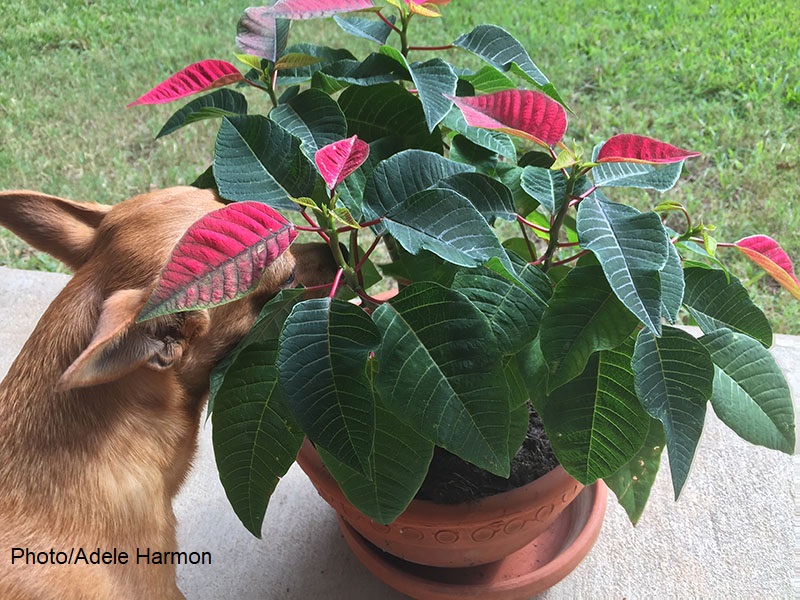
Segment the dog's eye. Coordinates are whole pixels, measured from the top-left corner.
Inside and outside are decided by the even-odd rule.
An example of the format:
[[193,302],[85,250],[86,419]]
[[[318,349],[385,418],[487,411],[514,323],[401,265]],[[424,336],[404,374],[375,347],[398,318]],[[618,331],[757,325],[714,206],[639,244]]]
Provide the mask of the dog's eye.
[[283,286],[284,287],[291,287],[295,284],[296,280],[296,269],[292,269],[292,270],[288,278],[284,281]]

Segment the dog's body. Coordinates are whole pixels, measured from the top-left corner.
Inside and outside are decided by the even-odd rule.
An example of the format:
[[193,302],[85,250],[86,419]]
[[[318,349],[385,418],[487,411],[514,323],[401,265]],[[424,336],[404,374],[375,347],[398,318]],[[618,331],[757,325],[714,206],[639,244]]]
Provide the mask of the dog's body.
[[[76,273],[43,316],[0,386],[0,597],[7,600],[180,598],[173,565],[137,564],[137,551],[175,552],[175,520],[171,503],[190,467],[212,366],[245,335],[266,300],[295,278],[306,286],[330,281],[330,256],[322,245],[288,250],[269,266],[255,292],[241,300],[211,309],[166,316],[137,324],[133,323],[176,243],[190,225],[205,214],[222,206],[212,192],[190,188],[174,188],[136,197],[113,207],[77,203],[30,192],[0,193],[0,222],[34,245],[68,264]],[[127,564],[74,564],[55,564],[58,560],[12,559],[12,548],[48,553],[91,551],[127,553]]]

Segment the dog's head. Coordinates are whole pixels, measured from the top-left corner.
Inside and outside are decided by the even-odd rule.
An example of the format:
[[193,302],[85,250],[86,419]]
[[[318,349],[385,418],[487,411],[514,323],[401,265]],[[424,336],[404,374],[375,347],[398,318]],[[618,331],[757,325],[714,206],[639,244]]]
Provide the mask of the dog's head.
[[176,244],[190,226],[204,215],[223,206],[212,191],[186,187],[161,190],[135,197],[113,206],[76,202],[33,192],[0,192],[0,222],[34,246],[62,261],[75,271],[72,289],[84,298],[91,330],[90,338],[77,356],[72,356],[58,384],[61,391],[115,381],[141,368],[159,371],[173,369],[179,376],[183,387],[195,397],[207,391],[209,373],[214,364],[247,333],[265,303],[283,288],[300,284],[312,286],[331,282],[335,270],[329,250],[324,244],[295,244],[268,266],[255,291],[240,300],[209,309],[174,314],[136,323],[135,319],[149,297]]

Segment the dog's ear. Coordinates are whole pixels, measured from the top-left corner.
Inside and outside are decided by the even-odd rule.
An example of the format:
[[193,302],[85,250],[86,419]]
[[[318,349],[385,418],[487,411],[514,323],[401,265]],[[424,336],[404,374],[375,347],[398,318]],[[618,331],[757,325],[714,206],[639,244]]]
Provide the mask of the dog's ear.
[[61,261],[74,270],[80,267],[86,260],[92,245],[97,228],[111,206],[92,203],[81,203],[32,191],[0,192],[0,223],[37,249],[44,251]]
[[175,314],[136,324],[135,320],[150,295],[150,290],[128,289],[115,292],[105,300],[94,334],[89,344],[61,376],[57,384],[58,391],[91,386],[115,381],[141,367],[159,370],[167,369],[179,362],[188,344],[194,337],[207,331],[209,324],[209,312],[202,310]]

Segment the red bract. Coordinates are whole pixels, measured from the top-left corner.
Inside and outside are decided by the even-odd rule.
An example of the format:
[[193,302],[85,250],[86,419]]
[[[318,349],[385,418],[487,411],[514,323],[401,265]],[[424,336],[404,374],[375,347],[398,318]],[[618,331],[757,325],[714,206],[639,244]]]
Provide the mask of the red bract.
[[155,289],[138,317],[139,321],[165,314],[212,307],[240,298],[256,287],[265,270],[292,242],[297,234],[293,225],[268,205],[256,202],[238,202],[209,213],[193,224],[179,241],[161,274]]
[[735,242],[735,247],[763,269],[795,297],[800,299],[800,283],[794,273],[792,262],[787,254],[775,240],[765,235],[756,235],[747,237]]
[[329,189],[333,190],[348,176],[361,166],[368,156],[370,149],[367,143],[354,136],[353,137],[332,143],[318,150],[315,155],[315,162]]
[[154,104],[167,103],[183,97],[243,80],[243,76],[235,66],[225,61],[217,60],[204,60],[187,67],[156,86],[136,100],[126,106],[130,107],[145,104]]
[[665,164],[679,162],[688,158],[699,156],[701,153],[684,150],[663,142],[644,136],[632,134],[621,134],[612,137],[604,144],[597,156],[597,162],[635,162],[653,164]]
[[560,104],[548,96],[540,92],[527,90],[506,90],[501,92],[471,97],[448,97],[459,107],[468,125],[478,127],[497,130],[528,139],[543,146],[550,147],[562,139],[567,127],[566,112]]
[[373,7],[373,0],[279,0],[265,10],[275,17],[293,19],[305,19],[326,17],[341,13],[368,9]]

